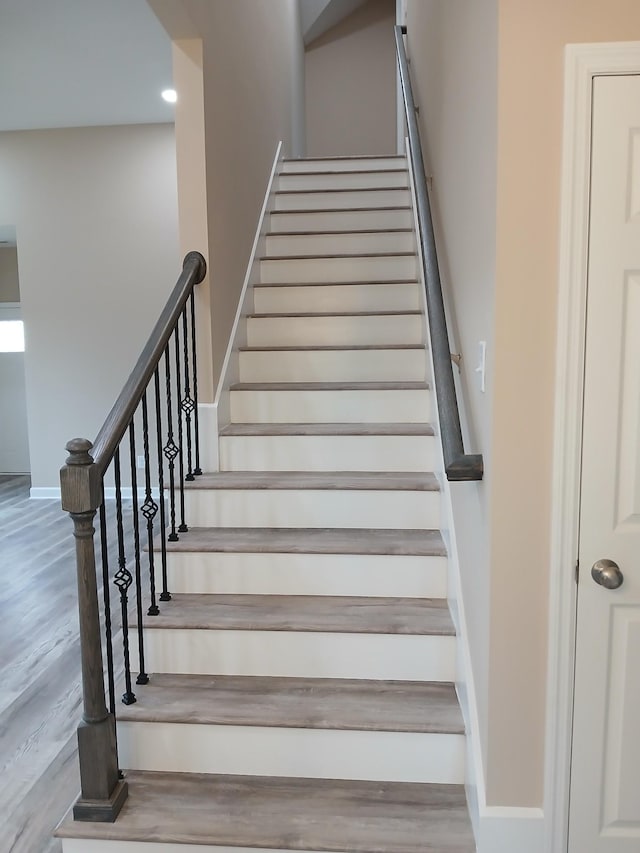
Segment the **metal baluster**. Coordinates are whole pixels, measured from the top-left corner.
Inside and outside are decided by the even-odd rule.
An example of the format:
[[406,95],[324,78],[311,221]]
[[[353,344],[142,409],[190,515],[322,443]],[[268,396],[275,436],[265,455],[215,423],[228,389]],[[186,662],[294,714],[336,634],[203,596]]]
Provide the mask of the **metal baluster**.
[[171,375],[169,351],[169,343],[165,349],[165,373],[167,408],[167,442],[163,449],[163,452],[168,461],[169,469],[170,524],[171,528],[168,538],[169,541],[178,541],[179,537],[176,532],[175,491],[175,476],[174,472],[175,458],[178,454],[179,450],[174,441],[173,430]]
[[187,473],[185,479],[192,482],[195,478],[192,468],[192,441],[191,418],[194,408],[194,403],[190,393],[189,349],[186,305],[182,312],[183,340],[184,382],[184,395],[181,402],[181,409],[185,416],[186,426],[187,462]]
[[179,324],[176,324],[174,336],[176,373],[177,415],[178,437],[179,457],[178,455],[179,467],[180,507],[180,523],[178,527],[178,532],[188,532],[188,527],[185,521],[184,475],[183,431],[182,426],[181,408],[182,398],[180,353],[179,332]]
[[153,500],[151,484],[148,425],[147,393],[145,389],[142,398],[143,440],[144,450],[145,472],[145,500],[141,507],[141,511],[147,522],[147,530],[151,602],[147,615],[154,616],[159,614],[156,598],[155,565],[153,538],[153,523],[158,510],[158,504]]
[[99,518],[103,591],[103,597],[105,628],[109,706],[110,712],[115,715],[115,680],[114,675],[113,652],[110,590],[109,579],[108,542],[106,518],[106,512],[104,496],[104,482],[102,488],[102,500],[99,510]]
[[139,629],[138,634],[139,672],[135,682],[139,685],[148,683],[149,679],[145,666],[144,653],[142,595],[139,522],[137,496],[138,495],[137,482],[136,455],[135,426],[133,418],[129,426],[130,461],[132,493],[132,515],[134,538],[136,609]]
[[[118,549],[118,570],[113,581],[120,591],[122,624],[125,684],[125,692],[121,698],[125,705],[136,703],[136,697],[132,690],[128,628],[128,590],[132,583],[133,579],[126,566],[123,523],[120,460],[119,447],[114,454],[114,467],[116,510]],[[141,630],[142,626],[137,629]]]
[[198,406],[197,363],[196,352],[196,332],[195,309],[195,293],[192,289],[190,300],[191,326],[192,357],[193,371],[193,391],[194,413],[194,432],[195,454],[195,462],[194,475],[202,475],[200,464],[199,419]]
[[160,595],[160,601],[171,601],[171,595],[168,589],[167,568],[166,535],[165,501],[164,492],[164,469],[162,449],[162,432],[161,409],[160,380],[159,368],[157,366],[154,375],[157,448],[158,481],[160,520],[161,553],[162,575],[162,591]]

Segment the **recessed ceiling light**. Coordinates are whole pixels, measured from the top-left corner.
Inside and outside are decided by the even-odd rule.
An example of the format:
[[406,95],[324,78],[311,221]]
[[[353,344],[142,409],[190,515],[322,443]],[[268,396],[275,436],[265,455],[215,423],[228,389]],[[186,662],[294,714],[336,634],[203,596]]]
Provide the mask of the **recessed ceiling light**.
[[172,89],[166,89],[161,92],[162,99],[169,103],[176,103],[177,99],[177,94],[176,90]]

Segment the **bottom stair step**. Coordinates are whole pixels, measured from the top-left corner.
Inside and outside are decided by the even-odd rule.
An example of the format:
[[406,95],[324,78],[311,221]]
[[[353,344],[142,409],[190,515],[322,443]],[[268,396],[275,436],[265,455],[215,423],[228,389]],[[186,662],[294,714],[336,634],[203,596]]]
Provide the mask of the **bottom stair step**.
[[463,786],[286,778],[225,776],[127,771],[129,796],[115,824],[74,822],[68,814],[55,834],[63,839],[63,853],[193,853],[223,853],[304,851],[313,853],[473,853],[475,846],[467,811]]

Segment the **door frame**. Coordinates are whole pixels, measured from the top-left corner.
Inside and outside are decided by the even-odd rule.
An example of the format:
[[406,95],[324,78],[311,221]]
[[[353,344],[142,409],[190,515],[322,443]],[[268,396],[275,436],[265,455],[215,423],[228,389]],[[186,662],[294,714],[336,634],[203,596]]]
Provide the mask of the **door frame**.
[[547,701],[546,716],[544,808],[545,818],[545,853],[567,853],[574,687],[575,637],[577,605],[576,566],[578,554],[583,399],[589,224],[592,98],[594,76],[640,74],[640,42],[609,43],[567,45],[565,50],[564,102],[556,359],[550,569]]

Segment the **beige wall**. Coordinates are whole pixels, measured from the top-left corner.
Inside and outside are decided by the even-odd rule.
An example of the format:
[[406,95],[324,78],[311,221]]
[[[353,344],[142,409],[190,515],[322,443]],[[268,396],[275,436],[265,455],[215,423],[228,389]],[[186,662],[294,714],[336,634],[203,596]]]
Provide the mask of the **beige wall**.
[[307,152],[309,156],[375,154],[396,154],[396,100],[395,53],[393,29],[395,22],[395,0],[371,0],[307,47],[305,68],[306,86]]
[[[543,789],[552,432],[554,388],[564,44],[640,39],[640,8],[635,0],[561,0],[485,0],[470,5],[459,0],[409,0],[409,40],[414,76],[426,132],[445,251],[444,265],[454,296],[459,337],[466,364],[465,396],[473,448],[484,452],[487,469],[483,486],[455,486],[463,563],[461,570],[477,692],[488,805],[541,806]],[[489,371],[487,393],[483,399],[473,387],[477,339],[488,340]],[[470,530],[478,539],[477,553],[469,549]],[[498,4],[498,40],[494,35]]]
[[17,250],[15,246],[0,248],[0,302],[20,302],[20,297],[17,258]]
[[[304,144],[302,91],[303,57],[298,0],[187,0],[182,0],[181,7],[187,14],[202,42],[205,145],[205,174],[207,200],[209,277],[211,292],[213,371],[212,378],[214,388],[217,383],[233,323],[271,166],[278,142],[283,139],[286,153],[297,155]],[[185,30],[171,31],[171,21],[163,21],[173,37],[178,38]]]
[[[545,694],[552,433],[554,387],[564,47],[566,43],[640,40],[640,7],[635,0],[537,0],[501,0],[499,25],[498,160],[496,322],[494,396],[494,456],[492,486],[492,627],[490,692],[492,700],[488,738],[492,758],[487,767],[488,796],[493,803],[541,803],[542,793],[543,715]],[[530,765],[511,760],[525,742],[533,756]],[[499,701],[514,693],[514,702]],[[521,476],[523,459],[526,463],[526,477]]]
[[32,478],[33,487],[58,487],[65,443],[74,436],[94,437],[135,361],[179,273],[174,129],[169,125],[136,126],[0,133],[0,221],[16,224],[19,242],[20,291],[26,336],[26,372]]

